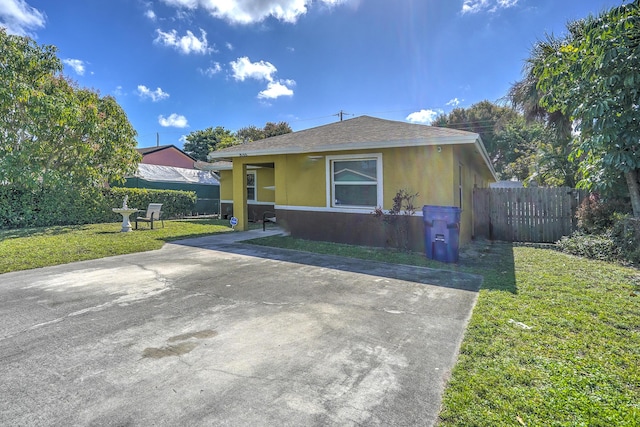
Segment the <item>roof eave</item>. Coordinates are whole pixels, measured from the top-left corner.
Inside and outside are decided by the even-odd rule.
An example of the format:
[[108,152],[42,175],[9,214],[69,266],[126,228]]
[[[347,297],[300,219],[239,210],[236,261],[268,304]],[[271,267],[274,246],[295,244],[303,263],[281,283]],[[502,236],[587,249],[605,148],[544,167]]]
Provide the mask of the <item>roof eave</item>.
[[475,143],[477,149],[491,173],[494,180],[498,182],[497,174],[492,163],[484,145],[479,135],[478,134]]
[[363,143],[359,142],[355,143],[333,144],[317,146],[308,148],[297,146],[281,147],[270,149],[242,151],[235,151],[220,153],[218,157],[215,151],[209,154],[209,159],[224,160],[229,161],[233,158],[244,157],[252,157],[268,155],[278,155],[308,153],[343,151],[392,148],[426,146],[468,144],[475,144],[479,138],[478,134],[470,133],[466,135],[442,138],[420,138],[407,140],[381,141]]

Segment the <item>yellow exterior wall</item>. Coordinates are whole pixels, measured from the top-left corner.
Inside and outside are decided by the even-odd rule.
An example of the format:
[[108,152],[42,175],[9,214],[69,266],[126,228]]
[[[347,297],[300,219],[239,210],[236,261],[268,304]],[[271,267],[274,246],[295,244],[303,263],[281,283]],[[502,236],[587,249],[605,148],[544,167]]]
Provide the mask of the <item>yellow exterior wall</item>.
[[[485,188],[493,180],[486,167],[472,145],[458,146],[444,145],[438,147],[432,146],[360,151],[347,151],[324,153],[315,153],[252,157],[233,159],[239,164],[255,164],[273,162],[276,169],[266,168],[256,169],[257,173],[258,201],[273,202],[278,205],[293,206],[326,207],[326,156],[338,155],[361,154],[363,155],[381,153],[383,166],[383,208],[388,209],[392,206],[394,197],[398,190],[405,189],[411,193],[420,193],[415,202],[417,207],[427,204],[447,206],[458,206],[458,163],[463,163],[463,179],[465,199],[462,206],[471,206],[471,194],[474,184]],[[231,171],[220,171],[220,197],[224,200],[232,199],[233,180]],[[268,186],[275,186],[275,191],[264,189]]]
[[[274,163],[275,169],[265,168],[257,169],[258,201],[268,201],[280,206],[292,206],[326,208],[326,182],[327,156],[357,154],[367,155],[381,153],[383,169],[383,209],[390,209],[393,204],[393,198],[401,188],[412,194],[418,193],[415,202],[416,211],[421,212],[423,205],[458,206],[458,164],[463,164],[463,197],[461,219],[460,242],[464,244],[470,240],[472,235],[472,194],[474,185],[485,188],[493,179],[475,145],[468,144],[459,146],[450,145],[413,147],[331,152],[248,157],[233,158],[234,168],[261,163]],[[241,175],[228,171],[220,171],[221,199],[228,200],[234,197],[234,214],[236,214],[238,198],[242,196],[242,190],[233,188],[234,179]],[[275,185],[275,190],[265,190],[264,187]],[[241,210],[242,214],[246,216],[246,210]],[[246,188],[244,194],[246,205]]]
[[[460,241],[461,245],[471,240],[473,233],[473,192],[474,186],[481,188],[486,188],[493,179],[476,147],[470,146],[455,146],[453,150],[453,161],[452,168],[456,172],[453,183],[453,188],[456,195],[458,192],[458,164],[462,165],[462,182],[463,192],[461,218]],[[456,206],[460,203],[456,196]]]
[[[256,172],[256,186],[257,194],[256,201],[260,202],[275,203],[275,191],[272,189],[267,189],[264,187],[273,187],[275,184],[275,178],[274,169],[270,168],[260,168],[247,170]],[[233,196],[233,184],[232,171],[228,170],[219,171],[220,181],[220,200],[232,200]]]
[[285,156],[279,156],[279,160],[276,166],[276,205],[299,206],[324,207],[326,204],[326,192],[325,188],[326,178],[326,153],[318,154],[307,153],[303,154],[293,154]]
[[256,201],[261,202],[269,202],[273,203],[275,200],[275,191],[272,189],[268,189],[264,187],[273,187],[275,184],[275,176],[273,168],[264,167],[256,169]]
[[384,204],[383,209],[390,209],[393,204],[393,199],[400,189],[404,189],[411,194],[419,193],[414,202],[419,211],[425,205],[440,205],[447,206],[453,204],[453,195],[450,189],[450,184],[453,175],[450,167],[452,155],[451,146],[441,146],[439,152],[436,146],[427,146],[425,147],[409,147],[401,149],[390,149],[380,150],[383,156],[382,160],[384,171],[383,181],[384,189]]
[[232,200],[233,196],[233,191],[232,170],[223,170],[219,171],[220,183],[220,200]]
[[425,204],[450,205],[454,200],[449,187],[442,187],[452,180],[451,164],[452,152],[451,146],[443,146],[439,153],[436,147],[411,147],[400,149],[387,149],[360,151],[347,151],[320,153],[293,154],[285,156],[277,156],[281,159],[275,167],[276,181],[276,204],[290,206],[326,207],[326,157],[359,154],[365,155],[381,153],[383,166],[383,208],[388,209],[392,206],[394,197],[399,189],[405,189],[410,192],[420,194],[416,200],[416,207]]

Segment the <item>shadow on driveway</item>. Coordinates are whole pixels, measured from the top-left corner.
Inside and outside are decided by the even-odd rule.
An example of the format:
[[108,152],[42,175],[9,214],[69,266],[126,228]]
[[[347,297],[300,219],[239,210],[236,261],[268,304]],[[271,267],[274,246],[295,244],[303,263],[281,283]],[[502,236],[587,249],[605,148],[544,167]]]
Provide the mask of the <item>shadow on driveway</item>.
[[286,249],[246,244],[242,244],[242,240],[231,243],[226,242],[217,236],[205,237],[207,238],[190,239],[171,242],[173,244],[219,251],[248,256],[279,261],[283,261],[336,270],[364,274],[379,277],[432,285],[449,288],[478,292],[482,283],[482,277],[477,275],[448,270],[443,270],[417,266],[394,264],[346,257],[312,253]]

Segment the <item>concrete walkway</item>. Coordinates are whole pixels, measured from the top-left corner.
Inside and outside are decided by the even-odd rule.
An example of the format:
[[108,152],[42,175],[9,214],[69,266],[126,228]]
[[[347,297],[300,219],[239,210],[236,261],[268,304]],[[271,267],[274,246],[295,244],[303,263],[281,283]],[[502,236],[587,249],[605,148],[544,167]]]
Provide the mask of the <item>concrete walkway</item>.
[[0,376],[4,385],[0,398],[0,425],[46,425],[217,426],[432,425],[436,419],[445,382],[455,362],[457,352],[481,282],[480,277],[423,268],[378,263],[249,245],[239,241],[280,231],[253,230],[174,242],[159,250],[0,275]]

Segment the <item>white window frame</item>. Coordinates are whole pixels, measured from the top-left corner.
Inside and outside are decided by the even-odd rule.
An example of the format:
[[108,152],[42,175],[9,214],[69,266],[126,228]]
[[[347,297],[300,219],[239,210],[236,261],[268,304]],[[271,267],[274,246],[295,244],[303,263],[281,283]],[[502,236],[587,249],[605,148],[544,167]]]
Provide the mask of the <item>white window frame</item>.
[[[247,201],[257,201],[257,187],[258,189],[257,180],[257,175],[255,170],[251,170],[253,171],[247,171],[247,176],[249,175],[253,175],[253,186],[249,186],[248,179],[247,182]],[[254,196],[253,198],[249,198],[249,193],[248,189],[253,187],[253,192]]]
[[[379,206],[381,207],[383,203],[383,166],[381,153],[365,153],[361,154],[339,155],[326,156],[326,207],[335,210],[365,210],[369,212]],[[341,205],[336,205],[333,196],[335,194],[333,178],[333,161],[352,161],[355,160],[376,160],[376,187],[377,195],[376,206],[363,206]]]

